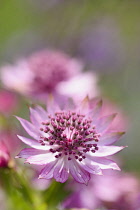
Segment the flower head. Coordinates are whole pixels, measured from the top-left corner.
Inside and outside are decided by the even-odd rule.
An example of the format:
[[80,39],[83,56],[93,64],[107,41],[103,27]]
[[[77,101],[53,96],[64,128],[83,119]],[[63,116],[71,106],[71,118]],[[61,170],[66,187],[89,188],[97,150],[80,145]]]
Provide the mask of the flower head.
[[[89,93],[92,98],[98,94],[97,81],[97,76],[92,73],[82,73],[83,65],[77,59],[71,58],[67,55],[63,53],[58,51],[48,50],[45,50],[34,53],[28,57],[20,60],[14,65],[6,65],[1,68],[1,79],[4,86],[9,89],[20,93],[27,96],[41,100],[46,102],[46,98],[50,93],[55,96],[56,101],[60,101],[60,98],[64,100],[65,97],[70,97],[74,95],[77,99],[77,95],[80,99]],[[70,88],[73,87],[73,90]]]
[[106,116],[100,116],[102,104],[101,100],[94,104],[94,100],[89,100],[87,96],[79,106],[69,105],[69,104],[62,110],[52,102],[47,104],[47,111],[38,106],[35,108],[30,108],[30,115],[31,123],[23,119],[18,117],[18,119],[24,128],[31,137],[35,139],[35,140],[19,136],[17,137],[33,148],[24,148],[18,155],[17,157],[25,158],[27,162],[31,164],[44,165],[44,169],[40,172],[39,178],[50,179],[54,177],[58,182],[66,182],[70,173],[77,182],[87,184],[90,178],[90,174],[102,174],[102,169],[113,169],[120,170],[116,163],[106,158],[106,156],[109,156],[123,149],[125,147],[113,146],[109,146],[119,139],[125,132],[109,132],[109,126],[117,114],[113,114]]

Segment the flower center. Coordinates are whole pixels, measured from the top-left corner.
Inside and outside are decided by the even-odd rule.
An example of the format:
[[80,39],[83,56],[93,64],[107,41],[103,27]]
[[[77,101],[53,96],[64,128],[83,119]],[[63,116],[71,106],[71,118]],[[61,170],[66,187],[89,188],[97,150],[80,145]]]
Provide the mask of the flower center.
[[42,122],[42,126],[40,129],[43,133],[44,134],[39,141],[43,146],[48,145],[52,145],[52,148],[50,148],[50,152],[55,153],[55,157],[58,158],[62,156],[67,156],[70,161],[73,157],[78,160],[81,161],[86,158],[86,153],[90,151],[94,153],[98,150],[97,143],[99,140],[100,134],[97,133],[94,126],[93,127],[92,122],[90,118],[86,118],[85,115],[84,115],[74,112],[68,111],[70,112],[56,112],[54,116],[49,115],[49,120],[45,122]]

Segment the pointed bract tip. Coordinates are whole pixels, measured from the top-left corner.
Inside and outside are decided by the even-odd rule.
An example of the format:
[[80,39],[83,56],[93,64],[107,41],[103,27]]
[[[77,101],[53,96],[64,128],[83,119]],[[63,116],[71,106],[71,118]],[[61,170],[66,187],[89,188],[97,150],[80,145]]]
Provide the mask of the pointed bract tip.
[[103,104],[103,100],[101,98],[97,103],[97,104],[100,108]]

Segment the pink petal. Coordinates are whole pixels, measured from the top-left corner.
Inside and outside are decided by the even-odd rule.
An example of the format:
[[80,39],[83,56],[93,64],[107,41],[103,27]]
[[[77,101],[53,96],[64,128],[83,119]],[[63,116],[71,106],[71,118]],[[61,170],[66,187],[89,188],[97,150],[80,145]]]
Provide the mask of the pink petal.
[[31,164],[44,165],[49,163],[57,159],[51,154],[47,153],[45,154],[40,154],[29,157],[26,161],[27,162]]
[[36,149],[45,150],[49,150],[50,148],[50,146],[45,146],[47,145],[43,146],[36,140],[30,139],[29,139],[25,137],[17,135],[20,140],[26,144]]
[[43,120],[44,120],[48,119],[48,115],[46,111],[40,106],[37,106],[33,109],[36,110],[42,119]]
[[88,93],[91,98],[97,96],[99,92],[97,85],[97,79],[98,81],[97,75],[89,72],[85,72],[87,73],[82,73],[77,75],[73,77],[67,81],[60,82],[57,87],[57,91],[62,95],[64,95],[70,97],[74,99],[74,101],[81,101]]
[[54,115],[55,111],[60,111],[60,109],[57,104],[56,104],[52,95],[49,95],[48,99],[46,103],[47,112],[52,115]]
[[37,127],[40,128],[41,127],[41,123],[45,120],[43,119],[42,118],[38,112],[34,109],[30,107],[30,119],[33,124]]
[[79,164],[74,160],[70,162],[69,165],[70,172],[73,177],[77,182],[82,183],[87,185],[89,180],[90,180],[90,174],[88,172],[81,168]]
[[112,115],[105,116],[97,120],[96,125],[97,132],[101,133],[105,131],[106,129],[107,131],[107,129],[110,125],[114,118],[115,118],[116,114],[112,114]]
[[92,160],[86,158],[86,159],[81,162],[81,167],[88,172],[92,174],[95,174],[102,175],[102,172],[100,168],[97,164],[94,164]]
[[78,111],[82,113],[83,114],[87,114],[89,110],[89,98],[87,95],[82,101],[79,107],[78,106]]
[[43,168],[39,176],[39,179],[49,179],[53,178],[53,174],[55,166],[56,162],[57,164],[57,158],[56,160],[49,163],[44,167],[46,168]]
[[111,133],[104,133],[100,138],[100,142],[99,140],[98,145],[102,146],[103,145],[110,145],[117,141],[124,133],[125,135],[125,132],[113,132]]
[[26,148],[20,151],[20,153],[15,157],[18,158],[25,158],[26,159],[30,157],[31,156],[38,155],[44,151],[42,151],[32,148]]
[[120,169],[117,164],[113,161],[106,158],[98,157],[91,157],[92,160],[94,165],[98,165],[101,169],[109,169],[120,170]]
[[54,170],[54,177],[58,183],[59,182],[64,183],[68,178],[69,175],[67,166],[64,160],[62,159],[58,161],[56,166]]
[[15,117],[20,121],[21,124],[29,135],[38,140],[40,135],[39,134],[39,133],[34,125],[29,122],[26,120],[19,117]]
[[92,119],[94,122],[92,123],[95,123],[95,119],[96,121],[99,116],[101,112],[103,102],[102,104],[102,100],[101,100],[99,101],[98,101],[92,111],[90,111],[89,116],[90,118],[92,115]]
[[48,118],[47,112],[42,108],[42,107],[38,106],[34,108],[31,108],[30,106],[30,118],[32,123],[36,126],[40,128],[41,127],[41,123],[47,120]]
[[90,152],[85,154],[90,154],[90,156],[97,157],[103,157],[112,155],[120,151],[126,147],[124,146],[101,146],[97,147],[100,148],[94,153]]

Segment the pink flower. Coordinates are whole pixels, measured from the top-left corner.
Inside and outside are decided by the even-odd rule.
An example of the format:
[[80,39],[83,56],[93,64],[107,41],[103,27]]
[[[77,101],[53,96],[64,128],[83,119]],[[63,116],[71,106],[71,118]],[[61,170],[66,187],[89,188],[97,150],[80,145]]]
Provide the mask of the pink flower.
[[96,83],[97,79],[95,74],[90,73],[86,73],[82,74],[83,65],[77,60],[68,56],[62,52],[49,50],[45,50],[33,54],[27,58],[19,60],[15,65],[7,65],[1,68],[1,78],[4,85],[8,89],[16,91],[27,96],[31,96],[41,100],[46,101],[46,96],[51,93],[59,100],[63,96],[70,96],[73,94],[72,89],[75,90],[74,92],[77,96],[83,93],[85,98],[92,88],[92,97],[96,95],[97,93]]
[[8,167],[9,162],[11,158],[10,159],[10,154],[7,147],[3,141],[0,141],[0,167]]
[[138,179],[134,176],[130,174],[114,174],[110,173],[110,174],[104,176],[99,180],[95,180],[99,183],[98,186],[97,186],[96,182],[95,185],[96,194],[98,198],[106,208],[118,210],[138,210],[139,208],[137,207],[138,197],[140,193],[140,183]]
[[17,98],[15,94],[5,90],[0,90],[0,112],[4,114],[8,114],[12,112],[17,106]]
[[[106,174],[103,176],[92,176],[90,181],[90,185],[87,186],[78,184],[79,183],[69,183],[68,188],[70,190],[72,189],[74,192],[69,196],[66,199],[61,205],[62,209],[77,208],[87,208],[91,210],[94,209],[99,208],[115,210],[139,210],[139,203],[140,187],[140,183],[139,181],[136,177],[131,174],[126,173],[126,174],[122,173],[120,174],[113,172],[115,173],[109,172],[111,173]],[[74,189],[71,188],[73,187]]]
[[14,163],[13,158],[14,157],[16,152],[17,152],[17,149],[19,149],[19,141],[18,143],[16,135],[12,132],[14,131],[6,130],[1,130],[0,133],[0,167],[13,167]]
[[100,101],[94,103],[94,100],[89,100],[87,96],[78,107],[71,102],[62,110],[53,103],[52,99],[47,105],[47,111],[38,106],[34,108],[30,108],[30,122],[21,118],[17,117],[24,128],[32,138],[30,139],[22,136],[18,136],[21,141],[22,141],[33,148],[24,148],[16,157],[25,158],[27,163],[39,165],[44,165],[44,169],[40,172],[39,178],[50,179],[54,177],[58,182],[66,182],[70,173],[77,182],[87,184],[90,179],[90,174],[96,174],[100,175],[104,169],[114,169],[119,170],[119,167],[112,160],[105,158],[116,153],[123,149],[125,147],[115,146],[110,146],[115,142],[125,133],[123,132],[109,132],[109,126],[117,114],[113,114],[106,116],[101,116],[100,111],[101,113],[102,102]]

